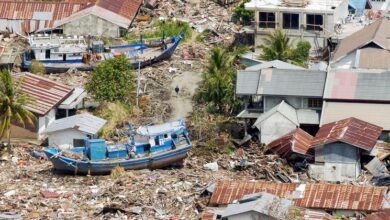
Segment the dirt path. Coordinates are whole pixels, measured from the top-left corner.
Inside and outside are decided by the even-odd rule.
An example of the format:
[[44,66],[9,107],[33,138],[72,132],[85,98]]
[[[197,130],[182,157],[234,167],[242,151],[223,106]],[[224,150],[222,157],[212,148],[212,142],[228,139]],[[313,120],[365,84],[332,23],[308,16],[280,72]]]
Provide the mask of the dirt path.
[[[187,117],[190,112],[192,112],[192,98],[199,83],[201,79],[201,73],[193,71],[186,71],[177,73],[172,80],[171,89],[172,92],[170,102],[173,110],[172,111],[171,120]],[[179,88],[179,93],[178,96],[174,90],[177,85]]]

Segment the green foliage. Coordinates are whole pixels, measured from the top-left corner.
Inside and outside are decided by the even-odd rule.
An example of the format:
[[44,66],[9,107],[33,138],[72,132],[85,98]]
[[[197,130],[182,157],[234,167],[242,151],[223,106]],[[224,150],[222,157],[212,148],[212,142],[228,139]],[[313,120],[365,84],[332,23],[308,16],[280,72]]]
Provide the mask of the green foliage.
[[125,103],[129,102],[130,93],[134,91],[134,76],[132,71],[132,67],[130,63],[122,54],[120,57],[116,58],[109,59],[98,64],[91,74],[86,84],[86,89],[93,97],[96,101],[101,102],[105,101],[109,102],[113,102],[117,101]]
[[15,86],[12,77],[9,71],[3,69],[0,73],[0,138],[6,137],[8,139],[8,143],[10,143],[11,128],[11,121],[17,121],[21,126],[25,127],[26,124],[34,125],[35,116],[24,107],[30,101],[32,101],[32,99],[21,91],[21,84],[23,79],[20,79]]
[[[160,38],[163,36],[163,32],[165,33],[165,37],[171,37],[176,36],[182,33],[184,34],[184,41],[190,38],[192,34],[192,30],[190,26],[187,22],[179,21],[161,21],[155,20],[154,29],[156,30],[150,31],[145,31],[141,33],[143,39],[151,39]],[[140,40],[140,36],[135,36],[125,35],[124,40],[130,43],[139,41]]]
[[250,25],[251,20],[254,19],[254,11],[248,10],[245,9],[245,3],[247,3],[251,1],[249,0],[242,0],[238,6],[234,9],[235,14],[234,15],[234,19],[237,20],[241,20],[244,25]]
[[207,29],[203,31],[196,36],[196,41],[202,43],[204,42],[204,37],[205,39],[206,35],[210,34],[211,31],[208,29]]
[[109,138],[113,136],[116,128],[119,127],[124,126],[122,125],[128,121],[129,121],[131,112],[130,111],[125,104],[118,102],[114,102],[116,103],[103,103],[95,113],[98,116],[108,121],[107,122],[99,131],[98,134],[101,137],[105,138]]
[[297,65],[304,66],[304,65],[308,58],[310,49],[311,48],[310,43],[306,41],[302,41],[298,43],[296,48],[293,47],[292,44],[286,34],[282,30],[278,29],[273,33],[269,35],[265,40],[264,44],[259,47],[262,49],[262,53],[259,58],[268,61],[276,60],[277,59],[286,62],[292,63]]
[[45,68],[43,64],[38,61],[34,60],[32,60],[31,63],[30,72],[34,74],[44,74],[45,72]]

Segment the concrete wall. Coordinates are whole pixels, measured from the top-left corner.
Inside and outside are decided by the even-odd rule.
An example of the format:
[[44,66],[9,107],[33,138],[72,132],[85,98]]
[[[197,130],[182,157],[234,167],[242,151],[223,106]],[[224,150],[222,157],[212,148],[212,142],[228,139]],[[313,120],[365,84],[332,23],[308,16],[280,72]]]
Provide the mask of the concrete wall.
[[59,131],[52,133],[48,135],[48,140],[49,146],[59,147],[62,148],[66,148],[73,147],[73,140],[76,139],[85,139],[87,134],[84,133],[77,130],[71,129],[66,129],[68,130]]
[[337,23],[338,22],[345,19],[349,14],[348,7],[348,0],[344,0],[334,11],[333,20],[329,20],[328,23],[328,28],[327,26],[328,31],[333,32],[334,30],[334,28]]
[[261,141],[260,139],[261,143],[268,144],[274,140],[290,132],[296,128],[296,125],[284,116],[278,112],[276,112],[260,124]]
[[69,35],[85,35],[100,36],[115,37],[119,37],[119,26],[107,21],[93,15],[89,15],[73,21],[63,25],[63,33]]
[[334,69],[351,69],[356,67],[355,59],[356,57],[356,51],[354,51],[346,56],[340,60],[336,62],[331,64],[331,68]]
[[226,219],[231,220],[274,220],[275,218],[265,215],[264,214],[252,211],[248,212],[246,212],[244,213],[231,216],[230,216]]
[[38,138],[39,140],[43,138],[45,136],[41,133],[47,128],[47,126],[55,120],[55,109],[52,109],[49,113],[44,116],[38,118]]

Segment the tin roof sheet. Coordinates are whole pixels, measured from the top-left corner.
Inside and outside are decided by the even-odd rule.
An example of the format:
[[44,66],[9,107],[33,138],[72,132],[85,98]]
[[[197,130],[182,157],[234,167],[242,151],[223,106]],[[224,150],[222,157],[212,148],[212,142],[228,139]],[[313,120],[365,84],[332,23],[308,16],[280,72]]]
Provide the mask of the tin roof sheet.
[[[257,182],[238,180],[221,180],[217,182],[215,190],[210,200],[210,205],[227,205],[240,198],[244,195],[259,192],[267,192],[279,196],[279,197],[292,199],[295,206],[307,208],[322,209],[351,210],[368,211],[374,211],[381,210],[384,202],[384,198],[387,191],[387,187],[359,186],[335,184],[307,184],[287,183],[265,182]],[[299,197],[295,195],[300,194]]]
[[329,71],[326,83],[324,94],[324,99],[329,100],[346,100],[369,101],[390,101],[390,72],[385,72],[382,70],[356,70],[348,69],[342,70],[333,70]]
[[73,90],[72,88],[37,75],[25,72],[23,73],[13,73],[14,83],[17,83],[20,78],[22,78],[21,91],[29,95],[33,99],[25,106],[28,110],[39,115],[45,115],[52,109],[61,103],[65,99],[70,95]]
[[390,37],[390,29],[388,28],[390,25],[390,20],[384,19],[380,19],[358,31],[351,35],[343,39],[337,46],[332,58],[333,62],[339,60],[345,56],[353,51],[358,49],[370,43],[373,43],[384,49],[390,49],[387,38]]
[[286,69],[291,69],[304,70],[305,68],[295,65],[278,60],[272,60],[274,61],[270,61],[262,63],[248,67],[244,70],[256,71],[260,71],[262,69],[269,68]]
[[280,138],[273,141],[266,146],[269,150],[283,158],[285,158],[289,157],[292,153],[296,153],[305,155],[309,152],[308,151],[310,148],[313,137],[309,134],[299,128],[298,128]]
[[376,142],[380,135],[382,131],[382,127],[377,126],[361,120],[356,118],[349,118],[327,124],[321,126],[314,138],[312,144],[313,147],[330,143],[337,142],[343,142],[365,150],[371,150],[375,146]]
[[83,114],[79,114],[72,116],[56,120],[54,122],[50,123],[48,127],[44,130],[44,133],[52,133],[68,129],[73,129],[84,132],[90,134],[95,134],[103,127],[106,122],[107,121],[103,119],[89,114],[85,113]]

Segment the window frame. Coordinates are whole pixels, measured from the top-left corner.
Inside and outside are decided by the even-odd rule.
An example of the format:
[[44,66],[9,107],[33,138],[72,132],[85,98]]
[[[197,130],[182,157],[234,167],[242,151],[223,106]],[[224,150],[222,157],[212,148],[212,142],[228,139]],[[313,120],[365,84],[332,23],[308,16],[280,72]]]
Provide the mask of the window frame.
[[308,108],[314,108],[318,109],[322,108],[323,104],[323,99],[319,98],[308,98]]
[[[299,30],[300,28],[300,17],[299,13],[284,13],[283,11],[282,16],[282,28],[284,29],[295,30]],[[293,28],[292,23],[293,25],[292,21],[295,19],[291,19],[294,17],[292,16],[296,16],[298,17],[297,19],[298,23],[296,27],[294,26]],[[289,24],[287,27],[285,20],[285,16],[289,16],[290,20]]]
[[[276,13],[274,12],[265,12],[259,11],[258,15],[259,17],[259,22],[258,27],[261,28],[275,29],[276,27]],[[261,14],[265,14],[266,20],[261,20]],[[273,21],[271,20],[270,19],[270,15],[273,15]]]
[[[324,24],[324,16],[321,14],[306,14],[306,25],[305,29],[309,31],[323,31],[323,27],[320,27],[323,26]],[[318,24],[317,21],[316,17],[321,17],[322,22],[321,23],[321,24]],[[313,16],[313,20],[314,22],[309,24],[309,16]],[[318,25],[322,25],[320,26]]]

